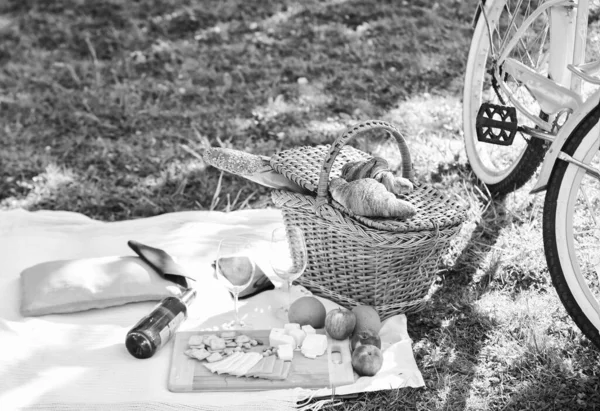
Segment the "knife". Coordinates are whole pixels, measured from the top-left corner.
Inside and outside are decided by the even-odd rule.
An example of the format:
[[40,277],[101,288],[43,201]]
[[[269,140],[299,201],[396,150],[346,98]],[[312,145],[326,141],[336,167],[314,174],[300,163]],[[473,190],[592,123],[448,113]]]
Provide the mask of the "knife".
[[195,280],[194,278],[186,274],[184,269],[180,265],[176,263],[170,255],[163,250],[146,245],[134,240],[129,240],[127,244],[140,258],[154,269],[160,276],[177,284],[185,288],[189,288],[187,279]]

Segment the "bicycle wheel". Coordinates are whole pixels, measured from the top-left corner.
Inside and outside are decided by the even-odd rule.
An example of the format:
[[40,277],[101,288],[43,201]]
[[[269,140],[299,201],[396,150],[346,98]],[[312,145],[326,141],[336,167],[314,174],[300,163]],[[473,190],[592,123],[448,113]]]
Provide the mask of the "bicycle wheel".
[[[469,163],[478,179],[485,184],[492,193],[505,194],[520,187],[529,180],[539,165],[544,155],[545,147],[544,141],[523,134],[518,131],[511,145],[505,146],[479,141],[476,132],[476,117],[483,102],[504,106],[510,106],[510,101],[504,91],[499,88],[498,84],[501,80],[511,93],[529,112],[545,116],[538,104],[523,84],[505,74],[502,79],[495,78],[493,71],[495,62],[490,51],[490,32],[495,54],[501,53],[508,40],[540,4],[545,2],[542,0],[488,0],[487,14],[480,13],[472,39],[466,68],[463,99],[463,123],[466,151]],[[546,77],[548,72],[549,14],[545,12],[536,18],[523,34],[515,47],[508,53],[508,58],[514,59]],[[517,110],[517,123],[534,128],[535,124]]]
[[[553,283],[560,299],[571,317],[581,330],[600,349],[600,175],[595,177],[579,166],[559,160],[554,167],[549,183],[544,205],[543,228],[544,247],[548,266]],[[600,172],[599,132],[600,106],[598,106],[582,121],[569,138],[563,151]]]

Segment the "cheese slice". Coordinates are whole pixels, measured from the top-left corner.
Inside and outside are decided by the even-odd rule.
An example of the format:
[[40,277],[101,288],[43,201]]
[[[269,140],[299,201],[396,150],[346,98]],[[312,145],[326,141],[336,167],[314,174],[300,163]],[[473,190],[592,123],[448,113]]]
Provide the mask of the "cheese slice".
[[284,364],[283,369],[279,377],[280,380],[283,380],[287,378],[290,372],[292,364],[293,363],[289,361],[285,361]]
[[278,358],[277,358],[275,362],[273,370],[271,373],[262,375],[261,378],[275,380],[279,379],[279,377],[281,374],[284,367],[284,361]]
[[265,357],[246,374],[246,376],[251,377],[259,377],[259,378],[272,373],[277,359],[275,355],[272,355]]
[[316,334],[316,330],[310,325],[305,325],[300,328],[308,335],[309,334]]
[[245,355],[234,365],[236,366],[228,367],[227,372],[229,374],[234,375],[238,375],[239,371],[243,369],[245,369],[245,364],[249,363],[251,361],[251,357],[247,356],[249,355]]
[[214,373],[220,373],[225,369],[232,363],[238,360],[243,354],[242,352],[236,352],[223,360],[215,363],[204,363],[204,366]]
[[263,358],[261,354],[254,352],[249,352],[251,353],[246,353],[244,361],[238,365],[236,369],[229,372],[230,374],[238,376],[243,376]]
[[[260,374],[264,368],[266,363],[266,359],[269,357],[263,357],[260,361],[251,368],[245,375],[247,377],[253,377]],[[273,356],[268,356],[271,357]]]
[[237,352],[234,354],[241,354],[235,358],[232,362],[228,363],[226,367],[224,367],[220,373],[229,373],[234,370],[236,370],[239,366],[245,359],[246,354],[242,352]]
[[277,359],[274,369],[273,373],[264,376],[261,378],[272,380],[282,380],[286,379],[289,374],[291,369],[292,363],[291,361],[284,361],[280,359]]

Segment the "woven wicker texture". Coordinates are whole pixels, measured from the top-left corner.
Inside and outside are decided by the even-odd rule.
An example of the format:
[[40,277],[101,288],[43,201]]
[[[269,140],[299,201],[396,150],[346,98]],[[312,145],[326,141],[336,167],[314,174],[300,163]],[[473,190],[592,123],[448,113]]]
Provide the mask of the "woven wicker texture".
[[364,130],[383,129],[393,134],[398,142],[402,156],[402,174],[414,180],[409,152],[403,137],[392,125],[378,121],[368,121],[355,126],[337,139],[331,146],[305,147],[289,150],[271,158],[271,164],[274,169],[313,192],[318,191],[316,196],[298,194],[287,191],[272,191],[272,197],[275,205],[282,210],[285,225],[301,226],[305,234],[309,258],[307,269],[297,281],[315,293],[349,308],[359,304],[366,304],[375,307],[383,319],[399,313],[417,312],[424,307],[435,275],[439,259],[447,250],[466,217],[466,210],[446,196],[429,186],[416,184],[413,192],[403,198],[415,205],[418,211],[417,215],[407,221],[377,219],[355,216],[336,202],[332,202],[327,192],[327,186],[332,176],[340,176],[341,168],[348,161],[371,158],[368,154],[344,145],[353,137]]
[[[312,192],[316,193],[319,180],[319,172],[323,164],[324,160],[330,149],[330,145],[320,145],[313,147],[305,146],[283,151],[273,155],[270,160],[272,168],[281,174]],[[341,150],[331,169],[331,178],[336,177],[340,177],[342,168],[344,164],[351,161],[369,159],[373,157],[350,146],[345,146]]]
[[[402,175],[412,180],[415,186],[415,191],[398,197],[411,203],[417,208],[417,214],[408,220],[402,221],[393,219],[375,218],[357,216],[337,202],[330,199],[326,189],[322,195],[323,199],[317,202],[317,208],[326,203],[353,217],[364,225],[381,230],[400,232],[409,232],[449,227],[462,223],[466,217],[466,210],[453,200],[431,187],[415,183],[413,179],[412,164],[407,150],[403,156],[402,169]],[[300,147],[278,153],[271,158],[271,165],[277,172],[315,193],[322,178],[328,184],[331,178],[340,176],[343,165],[350,161],[369,159],[373,158],[368,154],[348,146],[341,147],[337,142],[333,146],[323,145],[312,147]],[[395,128],[387,123],[379,121],[369,121],[358,125],[351,129],[337,140],[347,141],[361,131],[380,128],[393,132],[401,148],[407,146],[402,136]],[[329,174],[323,175],[324,165],[327,161],[331,161],[331,168]]]

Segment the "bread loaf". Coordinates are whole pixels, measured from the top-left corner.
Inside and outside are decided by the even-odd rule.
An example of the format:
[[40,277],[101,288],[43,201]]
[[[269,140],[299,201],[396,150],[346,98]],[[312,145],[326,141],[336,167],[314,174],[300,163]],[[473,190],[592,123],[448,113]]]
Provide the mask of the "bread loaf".
[[364,178],[348,182],[341,178],[333,178],[330,183],[329,189],[333,199],[355,214],[359,216],[405,219],[409,218],[416,214],[416,210],[413,205],[403,200],[397,198],[394,194],[387,190],[385,186],[374,179],[370,178]]
[[371,178],[383,184],[388,191],[396,195],[403,193],[409,192],[413,190],[413,184],[406,178],[400,176],[396,176],[389,168],[387,161],[380,157],[374,157],[369,160],[359,160],[346,163],[342,168],[341,177],[349,182],[367,178]]
[[205,162],[210,165],[221,170],[240,176],[267,187],[278,189],[291,191],[304,194],[309,194],[310,192],[283,175],[278,173],[271,167],[269,157],[252,154],[233,149],[217,147],[210,147],[203,150],[202,155]]
[[204,150],[202,155],[206,163],[220,169],[237,175],[246,176],[265,171],[270,171],[271,167],[268,158],[234,149],[215,147],[209,147]]

